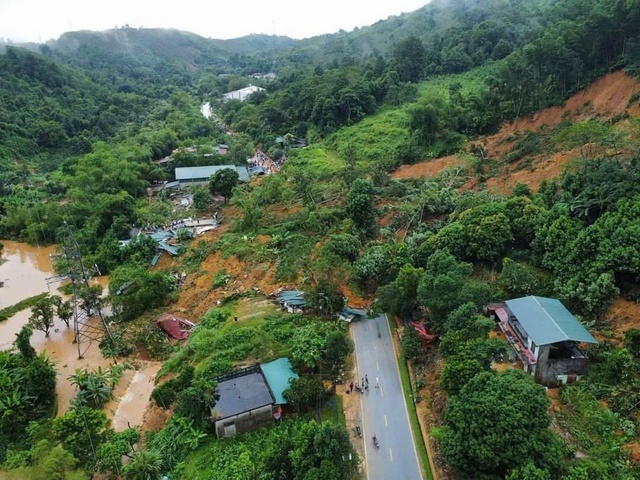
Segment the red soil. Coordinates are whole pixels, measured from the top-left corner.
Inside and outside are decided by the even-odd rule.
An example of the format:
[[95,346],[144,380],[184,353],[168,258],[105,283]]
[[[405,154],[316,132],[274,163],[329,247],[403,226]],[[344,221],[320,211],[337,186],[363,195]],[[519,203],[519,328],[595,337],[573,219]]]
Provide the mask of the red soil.
[[464,163],[456,154],[436,159],[411,165],[403,165],[396,170],[392,175],[393,178],[398,179],[407,179],[411,178],[424,177],[428,178],[437,176],[438,174],[447,169],[452,167],[465,165]]
[[[640,101],[628,107],[631,97],[640,91],[640,82],[620,70],[601,77],[589,86],[568,99],[564,106],[547,108],[534,114],[503,125],[497,134],[480,138],[472,143],[483,147],[489,159],[495,159],[507,153],[512,149],[514,141],[513,137],[516,132],[534,131],[544,125],[553,126],[565,119],[576,120],[585,120],[591,118],[608,119],[626,112],[631,117],[640,116]],[[573,150],[554,154],[549,157],[543,156],[524,160],[531,160],[531,167],[527,169],[518,169],[518,164],[514,164],[487,182],[487,186],[507,194],[517,181],[528,185],[535,190],[542,179],[550,179],[562,172],[567,163],[579,156],[580,147]],[[446,169],[455,166],[464,166],[464,161],[456,156],[449,156],[412,165],[404,165],[394,172],[392,177],[398,179],[424,177],[428,178],[437,176]],[[470,183],[466,188],[474,188],[476,184]]]

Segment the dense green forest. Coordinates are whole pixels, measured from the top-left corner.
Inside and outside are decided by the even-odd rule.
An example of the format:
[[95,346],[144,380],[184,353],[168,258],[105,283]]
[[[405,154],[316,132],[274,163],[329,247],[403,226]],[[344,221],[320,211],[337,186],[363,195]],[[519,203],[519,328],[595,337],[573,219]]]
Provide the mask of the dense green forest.
[[[315,400],[325,392],[319,378],[332,379],[353,348],[344,327],[327,318],[342,308],[346,289],[393,316],[420,319],[439,337],[438,346],[425,349],[410,331],[402,338],[403,355],[420,371],[438,375],[439,413],[434,399],[425,399],[436,411],[430,433],[438,451],[437,467],[452,478],[581,480],[639,478],[640,469],[629,454],[640,440],[640,329],[617,332],[608,309],[619,299],[637,303],[640,297],[640,145],[637,116],[626,113],[611,118],[565,119],[556,126],[512,134],[510,151],[489,157],[481,141],[504,123],[562,102],[598,77],[613,71],[640,74],[640,3],[636,0],[435,0],[422,8],[360,29],[297,41],[264,35],[220,42],[179,31],[123,28],[104,32],[71,32],[46,45],[4,46],[0,65],[0,237],[51,245],[72,228],[86,261],[110,276],[115,337],[101,346],[106,356],[126,356],[138,348],[164,362],[152,399],[156,406],[173,412],[167,424],[157,432],[113,431],[103,411],[123,370],[77,371],[73,379],[79,393],[67,413],[54,418],[55,366],[29,346],[30,328],[18,334],[13,352],[0,352],[0,462],[11,478],[85,478],[94,471],[126,478],[257,478],[358,479],[358,456],[342,423],[313,421]],[[560,389],[553,409],[543,387],[519,371],[495,372],[490,365],[507,350],[482,312],[487,303],[532,294],[559,298],[601,342],[587,350],[591,363],[586,377]],[[222,210],[229,227],[210,241],[184,238],[180,256],[168,268],[148,269],[156,244],[140,236],[123,248],[133,225],[161,225],[184,216],[164,193],[149,200],[148,186],[173,178],[173,167],[245,162],[258,147],[275,159],[285,159],[281,172],[231,190],[230,206],[212,204],[217,187],[194,189],[199,214]],[[224,301],[195,318],[199,325],[185,346],[172,346],[148,326],[152,317],[180,297],[175,271],[186,272],[194,282],[207,272],[202,265],[211,257],[242,263],[244,271],[273,275],[275,282],[303,287],[313,314],[303,316],[269,312],[238,325],[232,318],[256,293],[226,291],[232,276],[221,264],[202,293],[227,292]],[[231,441],[216,440],[208,416],[217,377],[245,361],[266,361],[288,355],[302,378],[287,391],[296,417]],[[582,155],[563,172],[533,185],[518,184],[505,195],[484,187],[500,168],[534,168],[538,157],[585,147]],[[424,179],[395,180],[391,175],[398,167],[457,153],[465,165]],[[33,318],[64,315],[64,302],[49,296],[33,305]],[[221,102],[222,93],[251,84],[265,88],[243,101]],[[215,115],[207,120],[198,108],[209,101]],[[250,75],[274,71],[276,80],[256,79]],[[215,145],[228,144],[228,157],[214,154]],[[97,292],[81,292],[85,306]],[[309,146],[297,149],[295,138],[304,138]],[[153,162],[171,156],[167,166]]]

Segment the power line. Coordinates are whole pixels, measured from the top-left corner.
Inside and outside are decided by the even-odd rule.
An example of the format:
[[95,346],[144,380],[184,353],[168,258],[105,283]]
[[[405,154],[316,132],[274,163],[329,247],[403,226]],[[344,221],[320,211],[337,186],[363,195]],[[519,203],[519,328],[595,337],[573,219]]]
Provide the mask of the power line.
[[[106,338],[113,341],[108,325],[102,313],[99,300],[93,305],[80,305],[80,290],[89,288],[89,274],[83,263],[79,246],[71,228],[65,220],[62,230],[62,243],[63,253],[57,257],[64,261],[65,273],[47,278],[47,284],[65,280],[70,280],[72,287],[72,306],[74,325],[74,341],[77,345],[79,359],[82,358],[93,342],[99,342]],[[99,273],[96,265],[95,270]]]

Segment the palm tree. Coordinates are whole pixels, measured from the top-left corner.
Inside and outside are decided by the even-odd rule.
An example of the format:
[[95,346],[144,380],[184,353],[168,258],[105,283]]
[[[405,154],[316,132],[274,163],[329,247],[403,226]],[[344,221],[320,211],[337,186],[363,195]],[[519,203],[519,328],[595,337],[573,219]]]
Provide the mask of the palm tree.
[[97,371],[89,372],[86,370],[76,369],[74,374],[68,377],[72,385],[75,385],[78,390],[77,398],[80,403],[91,407],[95,409],[101,409],[107,402],[113,398],[112,388],[114,387],[110,372],[104,372],[100,366]]
[[162,459],[159,453],[152,451],[139,451],[134,456],[130,463],[124,467],[124,478],[127,480],[157,480],[162,470]]

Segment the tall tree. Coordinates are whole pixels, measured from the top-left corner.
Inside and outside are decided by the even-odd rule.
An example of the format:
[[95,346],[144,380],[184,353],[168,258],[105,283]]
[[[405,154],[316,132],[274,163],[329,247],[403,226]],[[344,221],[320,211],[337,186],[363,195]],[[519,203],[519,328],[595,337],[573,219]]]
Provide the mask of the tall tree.
[[345,361],[347,356],[353,351],[353,344],[349,337],[343,331],[336,331],[329,334],[327,337],[325,349],[323,356],[324,361],[330,365],[333,371],[339,371]]
[[498,475],[502,478],[512,469],[523,466],[530,460],[534,460],[537,467],[558,467],[562,457],[562,441],[548,429],[551,419],[547,412],[550,404],[543,387],[534,383],[532,377],[521,371],[511,370],[502,373],[486,372],[477,374],[463,387],[458,395],[451,398],[447,406],[445,417],[446,426],[442,443],[443,453],[450,464],[463,473],[476,478],[480,475]]
[[48,297],[44,297],[36,302],[36,303],[31,309],[32,313],[29,319],[29,324],[31,328],[43,331],[48,338],[49,332],[52,327],[53,327],[54,311],[52,298]]
[[35,349],[31,346],[30,342],[30,338],[32,334],[32,329],[28,325],[24,325],[17,335],[14,344],[24,359],[30,359],[28,360],[35,358],[36,354]]
[[235,169],[227,168],[218,171],[209,179],[209,188],[212,195],[220,195],[224,197],[226,204],[231,195],[234,187],[237,185],[239,177],[238,173]]
[[79,460],[81,465],[92,465],[97,462],[96,451],[99,445],[105,441],[107,437],[109,421],[103,411],[85,407],[77,407],[69,409],[63,416],[56,417],[53,421],[52,430],[55,438],[61,443],[64,448],[70,452]]
[[418,82],[423,78],[424,68],[426,57],[426,51],[424,46],[420,39],[412,35],[400,41],[396,46],[393,53],[393,57],[397,64],[397,70],[400,80],[406,82]]
[[368,238],[372,236],[375,230],[374,188],[369,180],[358,179],[354,181],[347,197],[346,210],[348,216],[352,219],[357,230],[361,235]]
[[418,286],[417,297],[420,305],[428,308],[431,316],[440,321],[433,325],[437,331],[444,327],[444,320],[448,312],[457,307],[464,302],[460,294],[463,287],[469,280],[472,270],[472,264],[459,262],[447,250],[438,250],[428,258],[426,271]]
[[56,308],[56,313],[59,318],[64,322],[67,327],[69,327],[69,322],[73,315],[73,308],[71,302],[67,300],[66,301],[57,295],[52,297],[54,304]]
[[86,315],[91,315],[93,311],[99,307],[103,305],[102,292],[102,286],[98,284],[87,286],[83,286],[79,288],[78,295],[80,299],[80,308],[88,314]]

